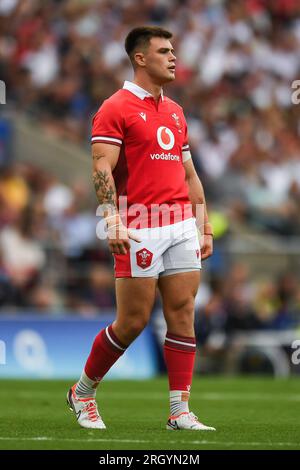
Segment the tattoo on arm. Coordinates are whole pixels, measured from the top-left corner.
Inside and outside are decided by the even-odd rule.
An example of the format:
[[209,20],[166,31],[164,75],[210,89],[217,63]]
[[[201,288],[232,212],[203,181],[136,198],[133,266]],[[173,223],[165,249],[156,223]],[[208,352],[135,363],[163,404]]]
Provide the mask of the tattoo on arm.
[[110,206],[114,209],[116,209],[116,190],[109,177],[109,174],[107,170],[99,171],[100,170],[93,172],[93,180],[98,200],[100,204],[106,204]]

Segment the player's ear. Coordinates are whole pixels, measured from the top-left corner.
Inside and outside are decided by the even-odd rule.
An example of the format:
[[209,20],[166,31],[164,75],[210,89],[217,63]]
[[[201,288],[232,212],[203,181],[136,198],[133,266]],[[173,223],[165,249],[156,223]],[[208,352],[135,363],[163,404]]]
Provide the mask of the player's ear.
[[134,59],[137,65],[143,67],[145,66],[145,57],[144,53],[140,52],[138,52],[134,54]]

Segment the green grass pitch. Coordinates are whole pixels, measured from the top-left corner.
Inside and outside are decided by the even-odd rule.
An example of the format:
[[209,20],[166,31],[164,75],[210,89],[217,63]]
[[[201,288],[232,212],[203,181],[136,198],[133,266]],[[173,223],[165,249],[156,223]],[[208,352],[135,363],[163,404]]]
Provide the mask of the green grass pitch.
[[190,409],[205,423],[218,429],[214,432],[166,431],[165,426],[168,415],[168,398],[167,379],[165,377],[147,381],[104,381],[98,391],[98,405],[108,430],[86,430],[79,427],[76,422],[75,417],[67,408],[65,396],[71,381],[26,381],[0,380],[0,449],[95,449],[99,450],[130,449],[157,450],[250,449],[300,449],[300,379],[244,378],[194,378],[190,403]]

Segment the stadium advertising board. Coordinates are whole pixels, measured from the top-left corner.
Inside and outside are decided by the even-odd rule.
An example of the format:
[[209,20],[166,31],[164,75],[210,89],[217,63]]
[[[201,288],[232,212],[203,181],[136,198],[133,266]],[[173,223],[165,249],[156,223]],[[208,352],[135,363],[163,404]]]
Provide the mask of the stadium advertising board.
[[[0,318],[0,337],[4,359],[0,363],[0,378],[75,378],[80,376],[85,361],[88,356],[94,338],[99,331],[114,320],[109,316],[99,319],[83,319],[76,316],[53,317],[45,316],[41,317],[20,315],[16,316],[2,316]],[[146,328],[107,375],[107,379],[144,379],[152,377],[157,373],[156,354],[154,342],[151,330]]]

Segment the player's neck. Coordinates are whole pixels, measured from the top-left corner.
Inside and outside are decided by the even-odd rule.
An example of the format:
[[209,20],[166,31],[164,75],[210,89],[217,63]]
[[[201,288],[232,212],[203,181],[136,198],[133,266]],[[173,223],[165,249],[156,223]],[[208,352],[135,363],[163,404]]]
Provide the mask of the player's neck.
[[134,83],[148,92],[153,96],[156,101],[158,101],[162,92],[162,86],[160,85],[155,84],[149,81],[139,77],[134,77],[133,83]]

